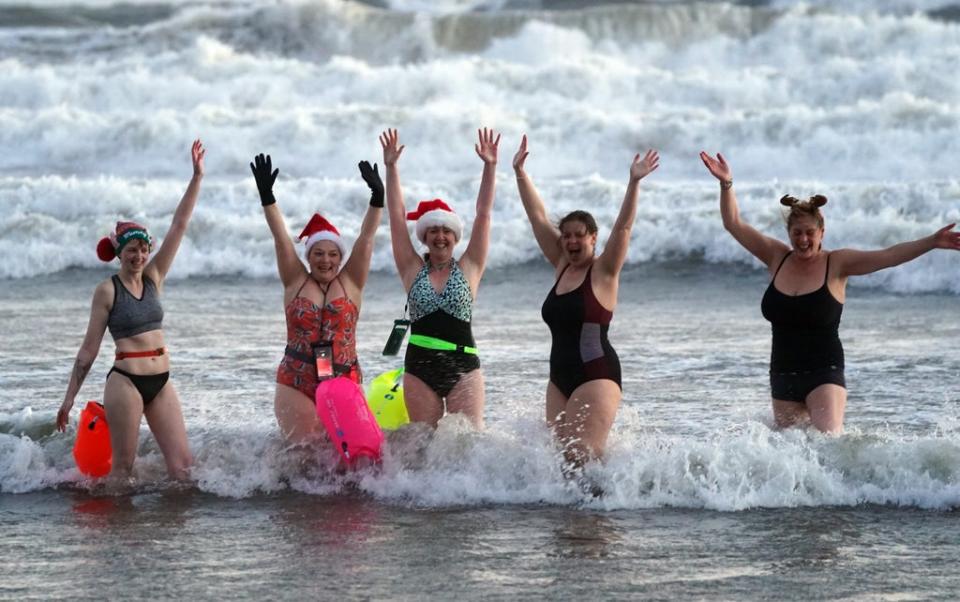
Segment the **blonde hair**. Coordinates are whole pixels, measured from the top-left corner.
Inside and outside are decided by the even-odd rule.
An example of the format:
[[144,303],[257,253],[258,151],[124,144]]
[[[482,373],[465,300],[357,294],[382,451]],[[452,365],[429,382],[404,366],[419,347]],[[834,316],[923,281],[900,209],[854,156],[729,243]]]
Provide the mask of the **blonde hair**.
[[781,205],[789,208],[789,211],[784,211],[784,217],[788,230],[796,219],[808,216],[814,218],[820,230],[824,227],[824,218],[819,208],[823,206],[827,203],[827,198],[822,195],[815,195],[811,197],[806,201],[802,201],[790,195],[784,195],[780,200]]

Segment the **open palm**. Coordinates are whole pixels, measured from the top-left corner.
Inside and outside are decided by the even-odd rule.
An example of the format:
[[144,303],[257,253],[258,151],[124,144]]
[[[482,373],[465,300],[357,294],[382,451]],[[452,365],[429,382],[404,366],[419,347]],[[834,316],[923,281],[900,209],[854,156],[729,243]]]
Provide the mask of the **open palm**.
[[397,129],[388,129],[381,134],[379,138],[383,151],[384,165],[395,165],[403,151],[405,146],[399,144],[399,137]]
[[199,139],[195,139],[192,145],[191,152],[194,175],[204,175],[204,163],[205,149]]
[[706,167],[714,177],[721,181],[727,181],[732,180],[732,173],[730,168],[721,154],[718,152],[715,158],[702,151],[700,157]]
[[494,139],[494,130],[483,128],[482,130],[478,130],[479,142],[475,145],[475,149],[478,155],[484,162],[488,164],[497,162],[498,150],[498,146],[500,139],[499,133]]
[[638,153],[634,158],[630,170],[630,176],[632,180],[638,181],[659,167],[659,155],[657,151],[651,149],[647,151],[642,159]]

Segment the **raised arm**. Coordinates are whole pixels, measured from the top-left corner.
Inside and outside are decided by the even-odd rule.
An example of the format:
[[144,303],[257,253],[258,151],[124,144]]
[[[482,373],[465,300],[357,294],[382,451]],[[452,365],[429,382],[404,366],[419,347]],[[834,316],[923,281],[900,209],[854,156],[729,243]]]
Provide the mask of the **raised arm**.
[[271,157],[261,153],[255,157],[254,162],[250,164],[255,179],[266,220],[274,240],[278,271],[282,284],[286,288],[300,284],[307,270],[298,257],[292,240],[287,231],[284,219],[281,212],[277,206],[272,190],[273,185],[279,173],[279,169],[273,169]]
[[188,186],[175,211],[171,225],[167,232],[162,244],[146,267],[145,271],[160,287],[175,257],[184,236],[199,195],[200,184],[204,174],[204,160],[205,150],[200,140],[196,139],[192,144],[191,153],[193,169],[193,174]]
[[648,150],[642,160],[638,152],[633,159],[629,172],[628,184],[620,211],[603,252],[598,259],[597,266],[606,276],[611,277],[618,275],[625,261],[632,229],[636,214],[640,180],[659,167],[659,154],[653,150]]
[[408,290],[423,262],[411,242],[406,223],[406,215],[397,165],[398,160],[405,147],[399,144],[399,137],[396,129],[388,129],[380,135],[379,139],[382,147],[387,179],[386,186],[386,198],[394,259],[405,290]]
[[560,233],[559,229],[549,221],[544,205],[531,179],[524,169],[524,164],[529,152],[527,148],[527,138],[524,133],[519,148],[513,159],[513,163],[519,192],[522,203],[533,230],[535,238],[545,258],[556,268],[562,255],[559,245]]
[[495,139],[493,129],[484,128],[478,131],[479,142],[474,146],[476,152],[483,162],[482,177],[476,205],[476,214],[471,233],[470,241],[465,251],[461,262],[472,288],[475,290],[483,273],[488,252],[493,207],[495,196],[496,170],[498,155],[499,133]]
[[379,174],[377,164],[372,166],[366,161],[361,161],[358,165],[362,177],[371,190],[370,204],[362,223],[360,233],[353,246],[351,254],[342,271],[348,280],[353,283],[359,293],[365,285],[369,270],[374,244],[375,234],[378,228],[384,203],[384,186]]
[[953,232],[954,224],[949,224],[931,235],[917,240],[901,243],[882,250],[870,251],[862,251],[851,249],[840,249],[831,254],[836,263],[837,274],[841,277],[862,275],[871,273],[908,262],[934,249],[941,249],[960,250],[960,232]]
[[700,157],[706,167],[720,182],[720,209],[725,229],[747,250],[770,268],[774,261],[789,251],[789,247],[781,241],[765,235],[740,219],[739,211],[733,187],[732,171],[722,155],[718,153],[715,159],[705,152],[701,152]]
[[56,424],[58,431],[64,431],[68,423],[69,415],[77,395],[98,354],[104,333],[106,329],[114,293],[112,280],[108,280],[98,285],[95,291],[91,308],[91,312],[85,337],[79,350],[70,376],[66,393],[57,414]]

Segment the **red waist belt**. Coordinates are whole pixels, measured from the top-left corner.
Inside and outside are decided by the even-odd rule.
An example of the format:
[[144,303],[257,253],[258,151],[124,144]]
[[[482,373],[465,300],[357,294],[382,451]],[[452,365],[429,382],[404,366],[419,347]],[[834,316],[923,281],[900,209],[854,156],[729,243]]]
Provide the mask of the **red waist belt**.
[[125,352],[117,351],[115,355],[115,360],[117,361],[125,359],[133,358],[156,357],[165,355],[166,352],[164,347],[160,347],[152,350],[143,351]]

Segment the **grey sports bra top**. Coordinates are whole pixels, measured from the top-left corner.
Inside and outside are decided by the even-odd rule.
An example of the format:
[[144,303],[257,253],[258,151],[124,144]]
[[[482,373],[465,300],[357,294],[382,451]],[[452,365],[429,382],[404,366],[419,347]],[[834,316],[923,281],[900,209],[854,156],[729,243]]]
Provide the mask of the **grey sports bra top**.
[[118,276],[112,276],[115,292],[113,304],[108,319],[108,328],[114,340],[131,337],[141,333],[162,328],[163,312],[156,286],[150,278],[143,276],[143,290],[141,298],[137,298],[127,290]]

